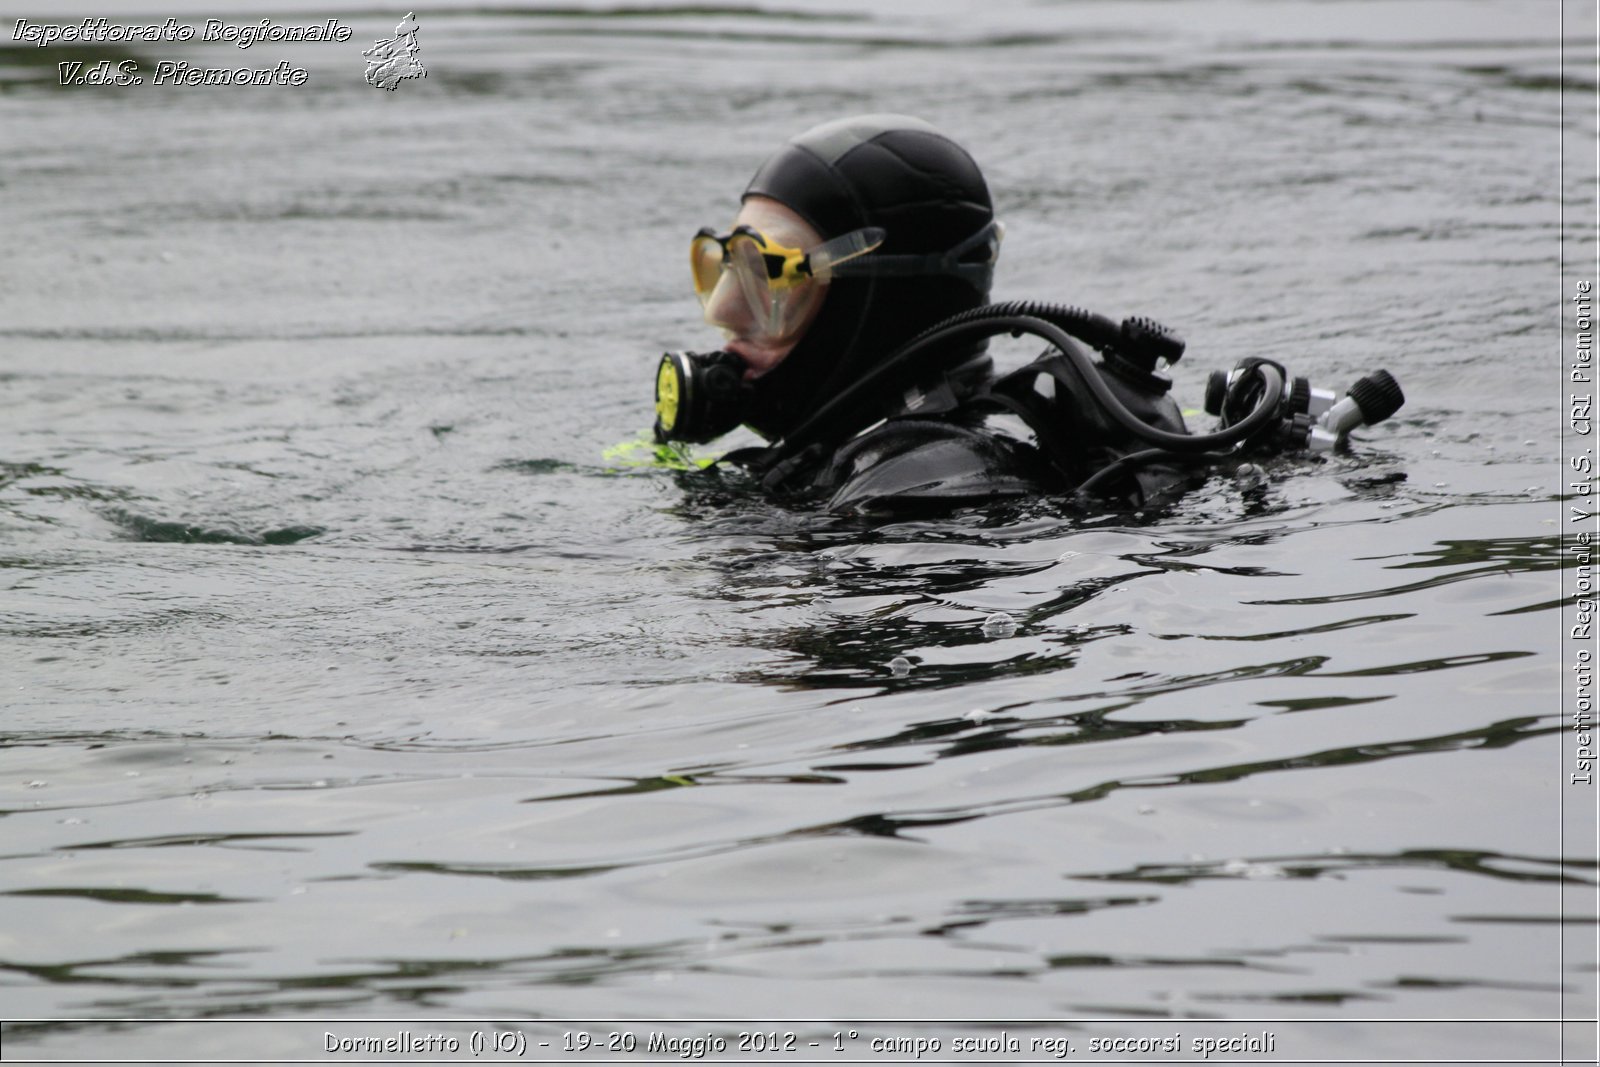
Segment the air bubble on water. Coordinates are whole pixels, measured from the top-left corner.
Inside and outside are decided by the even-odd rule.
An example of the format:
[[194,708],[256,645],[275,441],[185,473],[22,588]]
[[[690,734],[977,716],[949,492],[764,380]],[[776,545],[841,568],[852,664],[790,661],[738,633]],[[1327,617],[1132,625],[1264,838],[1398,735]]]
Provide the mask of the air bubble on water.
[[28,789],[37,789],[46,787],[48,783],[42,780],[31,780],[24,783],[24,787]]
[[974,708],[965,714],[963,718],[968,721],[976,722],[980,722],[997,714],[982,708]]
[[1244,464],[1235,470],[1233,477],[1236,485],[1245,490],[1255,489],[1265,486],[1269,480],[1264,470],[1255,464]]
[[1057,561],[1059,563],[1065,563],[1079,556],[1077,552],[1068,550],[1062,553],[1058,556]]
[[58,824],[71,826],[84,824],[88,821],[79,817],[68,817],[58,820]]
[[1005,612],[996,612],[985,619],[982,628],[986,637],[999,638],[1008,637],[1014,634],[1017,628],[1015,620]]
[[898,678],[905,677],[911,672],[912,666],[911,662],[906,658],[902,656],[896,656],[889,662],[888,666],[893,676]]

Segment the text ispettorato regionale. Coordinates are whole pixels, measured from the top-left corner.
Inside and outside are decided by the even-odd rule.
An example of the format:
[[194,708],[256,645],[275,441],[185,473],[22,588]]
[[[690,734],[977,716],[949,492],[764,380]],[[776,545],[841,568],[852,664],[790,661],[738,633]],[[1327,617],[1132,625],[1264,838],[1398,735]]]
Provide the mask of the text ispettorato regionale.
[[164,22],[139,24],[112,22],[104,17],[87,17],[76,23],[41,23],[19,18],[13,29],[13,39],[43,47],[56,43],[77,42],[102,43],[135,42],[232,42],[242,49],[261,41],[321,41],[348,42],[353,35],[352,29],[336,18],[309,24],[280,24],[264,18],[256,23],[228,23],[219,19],[208,19],[200,29],[169,16]]

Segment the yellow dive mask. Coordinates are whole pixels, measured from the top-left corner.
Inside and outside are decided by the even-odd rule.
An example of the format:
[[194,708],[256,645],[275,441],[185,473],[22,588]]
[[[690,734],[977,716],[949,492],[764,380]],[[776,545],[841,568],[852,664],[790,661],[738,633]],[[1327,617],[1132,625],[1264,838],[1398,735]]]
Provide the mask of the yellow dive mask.
[[695,289],[709,323],[744,337],[775,344],[789,342],[806,322],[834,268],[875,250],[885,239],[886,231],[873,227],[860,229],[807,249],[784,246],[751,226],[740,226],[723,236],[703,227],[691,241],[691,267]]

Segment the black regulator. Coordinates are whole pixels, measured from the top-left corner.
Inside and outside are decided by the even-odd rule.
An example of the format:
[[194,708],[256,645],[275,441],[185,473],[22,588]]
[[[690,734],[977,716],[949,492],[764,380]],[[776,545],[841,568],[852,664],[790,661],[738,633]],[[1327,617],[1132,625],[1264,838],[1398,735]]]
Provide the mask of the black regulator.
[[655,406],[656,411],[655,436],[660,443],[673,440],[691,443],[705,443],[733,430],[743,419],[749,400],[750,387],[744,380],[745,364],[734,354],[721,351],[706,353],[678,351],[665,353],[660,361],[656,377]]

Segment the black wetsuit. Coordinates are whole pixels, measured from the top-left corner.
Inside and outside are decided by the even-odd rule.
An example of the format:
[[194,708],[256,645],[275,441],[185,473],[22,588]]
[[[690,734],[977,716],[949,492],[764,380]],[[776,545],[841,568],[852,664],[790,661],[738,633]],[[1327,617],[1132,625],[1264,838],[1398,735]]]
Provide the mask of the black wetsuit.
[[927,510],[997,500],[1047,495],[1053,489],[1048,467],[1035,449],[1004,434],[990,432],[983,422],[967,423],[927,417],[909,416],[890,420],[852,440],[831,456],[812,482],[812,490],[827,495],[826,509],[834,513]]

